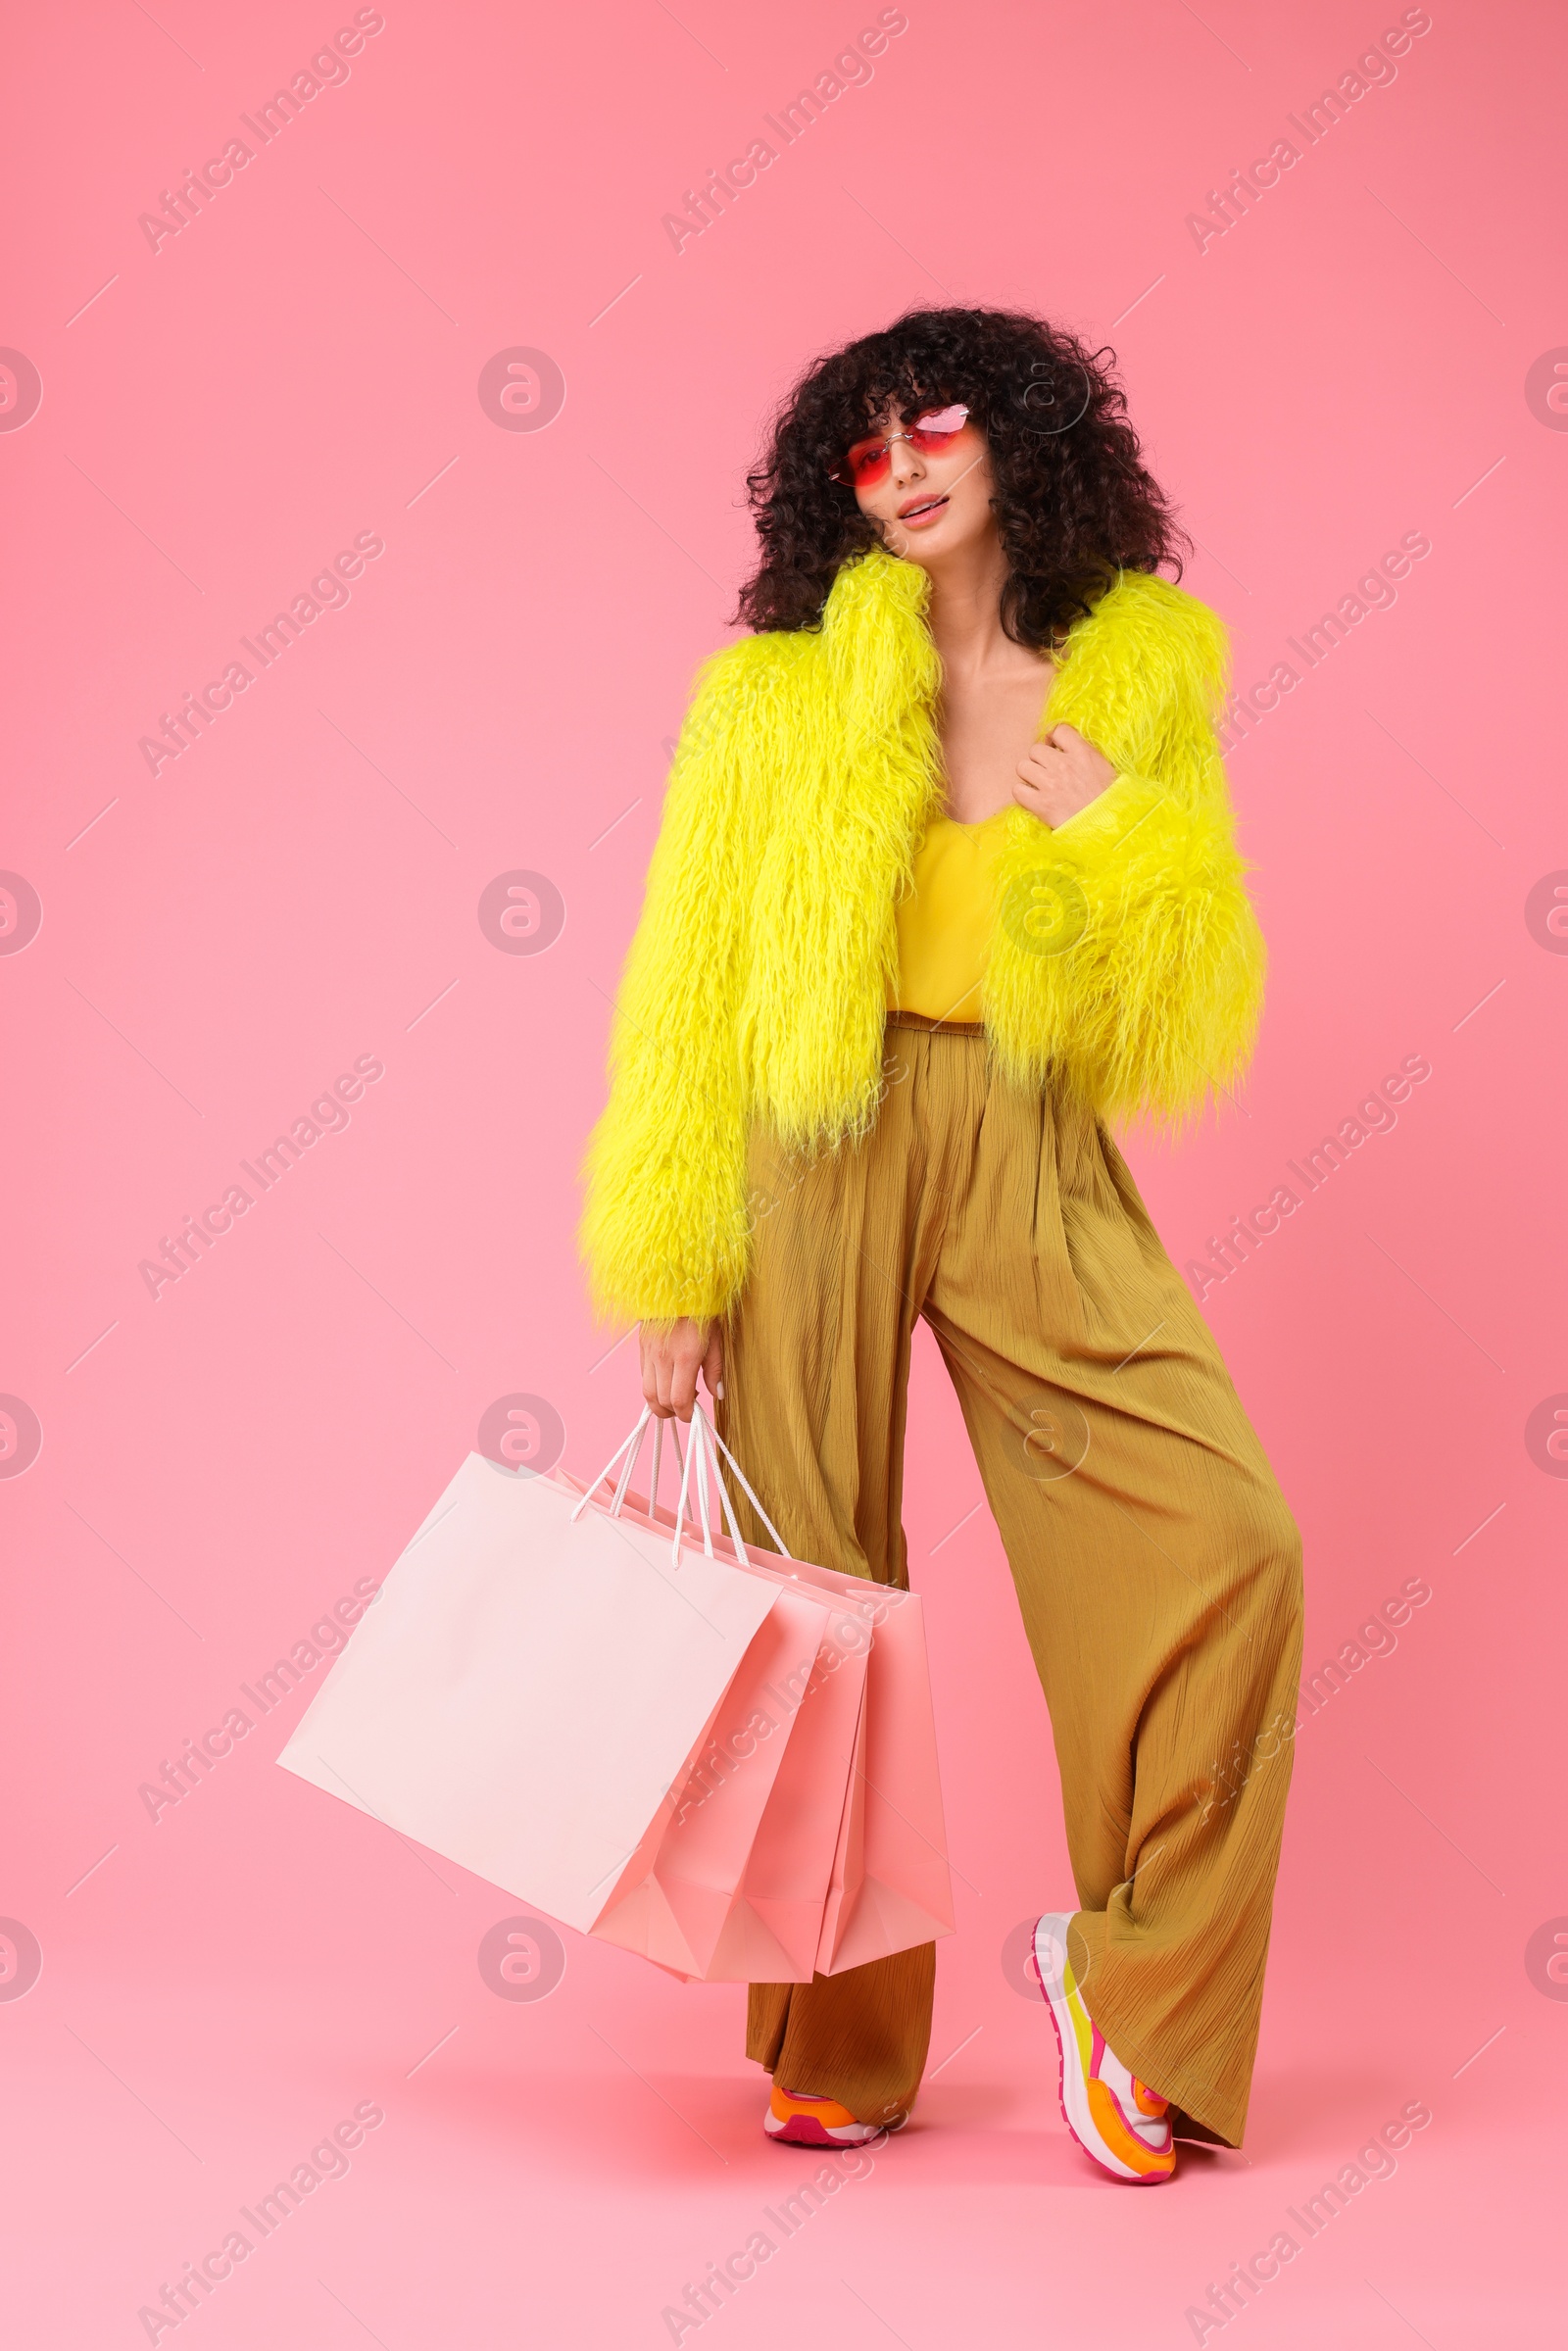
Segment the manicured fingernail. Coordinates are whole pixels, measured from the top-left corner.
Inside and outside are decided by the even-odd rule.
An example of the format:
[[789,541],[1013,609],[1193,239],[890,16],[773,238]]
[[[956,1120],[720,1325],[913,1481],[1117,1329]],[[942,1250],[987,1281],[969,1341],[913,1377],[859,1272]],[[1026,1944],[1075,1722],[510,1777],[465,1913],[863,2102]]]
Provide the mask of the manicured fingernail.
[[718,1399],[723,1400],[725,1394],[725,1387],[721,1378],[716,1384],[715,1395]]

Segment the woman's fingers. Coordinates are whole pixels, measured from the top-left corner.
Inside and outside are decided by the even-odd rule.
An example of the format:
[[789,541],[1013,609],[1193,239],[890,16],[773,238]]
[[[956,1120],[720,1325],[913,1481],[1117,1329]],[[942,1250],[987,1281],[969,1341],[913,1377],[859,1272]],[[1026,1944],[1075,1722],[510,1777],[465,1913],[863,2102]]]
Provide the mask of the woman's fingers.
[[645,1328],[640,1331],[640,1344],[642,1359],[642,1389],[645,1402],[654,1413],[661,1417],[668,1417],[668,1384],[667,1340],[663,1335],[648,1332]]
[[655,1362],[654,1343],[645,1328],[639,1327],[640,1377],[644,1402],[652,1409],[657,1409],[658,1403],[657,1376]]
[[701,1368],[711,1392],[722,1375],[722,1340],[716,1323],[707,1330],[690,1319],[683,1319],[667,1332],[656,1334],[640,1331],[643,1396],[650,1408],[660,1416],[689,1420],[696,1397],[698,1373]]
[[696,1398],[698,1373],[704,1350],[704,1336],[696,1325],[688,1321],[680,1326],[673,1350],[674,1366],[671,1394],[679,1418],[689,1421]]
[[715,1321],[710,1329],[702,1366],[704,1377],[710,1394],[716,1397],[722,1397],[724,1363],[723,1335],[720,1325]]

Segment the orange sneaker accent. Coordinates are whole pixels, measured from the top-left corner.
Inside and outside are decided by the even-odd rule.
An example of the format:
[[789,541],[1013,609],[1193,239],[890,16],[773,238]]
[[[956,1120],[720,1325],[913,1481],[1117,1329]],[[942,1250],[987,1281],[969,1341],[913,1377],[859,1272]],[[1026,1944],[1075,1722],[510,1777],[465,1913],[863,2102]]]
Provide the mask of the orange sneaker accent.
[[764,2121],[764,2131],[773,2139],[790,2144],[855,2146],[901,2130],[908,2120],[907,2107],[881,2125],[862,2122],[839,2101],[787,2090],[774,2083]]
[[1119,2103],[1107,2085],[1094,2075],[1083,2084],[1091,2117],[1102,2145],[1132,2174],[1141,2180],[1164,2177],[1174,2171],[1175,2157],[1173,2144],[1160,2151],[1153,2150],[1128,2127]]
[[856,2146],[877,2135],[878,2127],[861,2123],[842,2103],[828,2098],[787,2091],[774,2083],[764,2121],[765,2133],[781,2143],[826,2146]]
[[818,2098],[809,2094],[800,2095],[786,2091],[775,2085],[771,2093],[770,2108],[776,2118],[786,2120],[797,2114],[811,2114],[826,2128],[841,2128],[858,2121],[842,2103],[826,2098]]

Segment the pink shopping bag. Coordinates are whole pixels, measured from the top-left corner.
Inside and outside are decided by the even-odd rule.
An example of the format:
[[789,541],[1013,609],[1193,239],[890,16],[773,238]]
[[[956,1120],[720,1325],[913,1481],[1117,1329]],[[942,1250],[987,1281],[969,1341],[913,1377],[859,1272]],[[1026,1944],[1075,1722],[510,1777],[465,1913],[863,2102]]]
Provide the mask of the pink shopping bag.
[[[594,1926],[672,1791],[684,1785],[692,1754],[778,1598],[775,1589],[736,1564],[661,1531],[578,1510],[580,1497],[564,1481],[507,1470],[474,1453],[466,1459],[363,1616],[278,1760],[288,1769],[582,1932]],[[805,1626],[787,1653],[815,1653],[811,1627]]]
[[861,1738],[871,1636],[870,1605],[837,1601],[801,1703],[801,1717],[748,1860],[745,1886],[750,1902],[773,1923],[792,1963],[787,1971],[747,1979],[751,1981],[809,1981],[817,1968],[822,1945],[822,1924],[832,1893],[845,1818],[855,1790],[855,1760]]
[[[865,1658],[864,1699],[855,1726],[855,1743],[815,1961],[816,1972],[829,1976],[950,1934],[956,1922],[947,1847],[922,1610],[917,1594],[798,1562],[785,1572],[833,1596],[842,1622],[858,1613],[870,1640]],[[765,1850],[771,1816],[765,1813],[758,1844]],[[754,1551],[751,1572],[767,1572]]]
[[595,1936],[640,1953],[682,1975],[701,1980],[774,1980],[775,1968],[794,1978],[794,1951],[777,1931],[791,1922],[756,1899],[748,1875],[760,1824],[795,1745],[793,1720],[768,1698],[779,1686],[810,1677],[830,1613],[827,1603],[798,1589],[780,1590],[671,1794],[592,1927]]
[[[824,1710],[819,1736],[810,1717],[798,1724],[748,1861],[747,1886],[782,1871],[791,1885],[822,1882],[821,1921],[812,1961],[816,1972],[832,1975],[954,1932],[955,1921],[921,1604],[918,1595],[792,1559],[728,1446],[714,1434],[699,1403],[694,1410],[695,1453],[720,1451],[783,1555],[754,1551],[737,1562],[758,1578],[805,1587],[834,1602],[839,1651],[859,1649],[864,1665],[863,1703],[852,1712]],[[673,1525],[669,1513],[621,1494],[621,1511],[653,1532]],[[807,1981],[811,1970],[800,1967],[763,1981]],[[715,1533],[717,1554],[735,1557],[733,1542]]]
[[[748,1563],[775,1586],[778,1598],[691,1761],[685,1784],[661,1815],[593,1932],[688,1976],[710,1981],[808,1981],[813,1973],[846,1804],[871,1637],[872,1605],[861,1587],[847,1599],[812,1589],[758,1552]],[[620,1451],[631,1451],[607,1513],[671,1532],[677,1518],[626,1494],[647,1414]],[[811,1646],[787,1659],[777,1625],[795,1624],[805,1608],[817,1630]],[[696,1445],[713,1443],[704,1420],[698,1427]],[[661,1439],[656,1429],[654,1482],[656,1490]]]

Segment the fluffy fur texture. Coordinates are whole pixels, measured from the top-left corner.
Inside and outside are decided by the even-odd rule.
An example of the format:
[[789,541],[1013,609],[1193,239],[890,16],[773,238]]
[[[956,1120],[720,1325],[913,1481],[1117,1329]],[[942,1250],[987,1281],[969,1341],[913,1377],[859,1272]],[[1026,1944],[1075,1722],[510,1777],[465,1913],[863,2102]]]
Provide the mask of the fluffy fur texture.
[[[935,708],[941,667],[925,619],[927,580],[918,567],[874,549],[839,571],[819,630],[772,631],[741,640],[706,663],[676,750],[661,832],[612,1027],[610,1102],[588,1145],[581,1241],[599,1314],[657,1322],[723,1314],[744,1285],[753,1213],[746,1196],[748,1132],[758,1120],[788,1145],[831,1147],[865,1130],[876,1113],[889,985],[898,977],[895,906],[943,785]],[[1154,575],[1126,571],[1068,635],[1043,724],[1068,721],[1105,753],[1119,775],[1100,799],[1054,832],[1019,807],[1010,812],[983,1006],[991,1045],[1007,1075],[1027,1085],[1071,1083],[1107,1118],[1147,1112],[1178,1121],[1241,1073],[1254,1033],[1263,976],[1262,944],[1244,885],[1212,721],[1226,667],[1223,624],[1197,599]]]

